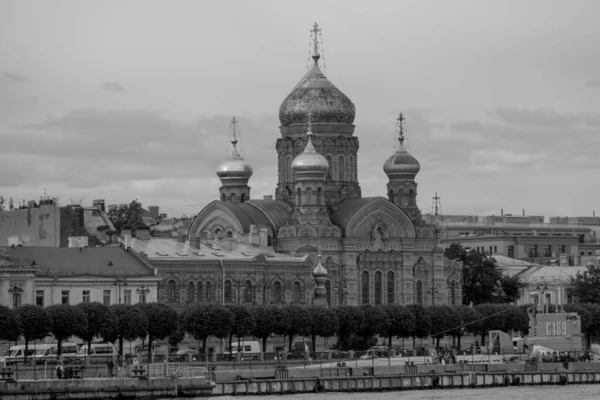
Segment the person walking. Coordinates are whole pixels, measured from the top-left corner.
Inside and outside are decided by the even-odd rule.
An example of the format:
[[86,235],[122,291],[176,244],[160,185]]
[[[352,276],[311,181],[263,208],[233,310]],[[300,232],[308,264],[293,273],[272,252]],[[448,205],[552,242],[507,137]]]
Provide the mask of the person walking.
[[106,365],[107,365],[108,373],[108,377],[112,378],[113,376],[114,363],[112,359],[113,358],[107,358]]
[[59,380],[63,379],[64,371],[64,367],[63,369],[62,363],[58,363],[56,367],[56,368],[55,372],[58,380]]

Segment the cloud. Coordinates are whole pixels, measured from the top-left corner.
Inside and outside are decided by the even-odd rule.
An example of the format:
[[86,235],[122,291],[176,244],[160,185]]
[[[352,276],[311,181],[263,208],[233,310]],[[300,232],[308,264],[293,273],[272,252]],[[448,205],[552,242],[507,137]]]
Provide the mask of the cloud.
[[558,126],[569,127],[577,124],[580,120],[579,116],[575,114],[569,113],[562,114],[557,112],[551,108],[545,107],[534,109],[520,109],[504,107],[496,109],[496,114],[502,121],[517,125]]
[[595,87],[600,87],[600,79],[596,79],[594,80],[590,80],[586,82],[587,87],[588,86]]
[[8,71],[4,71],[3,76],[8,79],[17,82],[25,82],[30,80],[29,78],[23,75],[16,73]]
[[478,121],[469,120],[467,121],[459,121],[449,126],[452,130],[461,131],[478,131],[482,130],[482,124]]
[[102,84],[101,89],[104,90],[118,93],[122,93],[125,92],[125,88],[119,83],[114,81],[107,81]]

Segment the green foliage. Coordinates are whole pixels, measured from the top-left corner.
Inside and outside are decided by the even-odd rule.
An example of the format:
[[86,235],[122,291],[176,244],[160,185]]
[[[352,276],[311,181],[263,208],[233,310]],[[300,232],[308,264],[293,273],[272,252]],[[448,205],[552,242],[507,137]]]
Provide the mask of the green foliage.
[[355,333],[363,338],[363,347],[367,347],[369,340],[382,330],[386,315],[381,306],[363,305],[359,306],[359,310],[362,315],[361,322],[359,325],[358,329]]
[[581,330],[587,337],[588,346],[591,342],[592,336],[600,334],[600,305],[593,303],[587,303],[583,304],[572,304],[563,306],[566,312],[577,312],[581,318]]
[[310,318],[309,323],[306,329],[306,333],[312,340],[312,351],[316,353],[316,339],[318,336],[327,338],[335,335],[339,327],[337,316],[331,309],[311,306],[307,310]]
[[350,349],[349,342],[351,335],[357,333],[360,329],[363,323],[363,314],[358,307],[350,306],[340,306],[334,309],[334,311],[338,319],[339,326],[338,331],[338,347],[341,349],[346,350]]
[[409,311],[414,315],[415,319],[415,323],[413,331],[409,334],[414,338],[425,338],[429,336],[432,326],[431,316],[428,309],[422,306],[413,304],[406,306]]
[[68,247],[68,238],[76,236],[88,236],[88,244],[90,247],[94,247],[96,242],[96,237],[89,234],[85,228],[84,223],[83,214],[84,210],[80,207],[74,207],[70,205],[60,208],[60,247]]
[[291,305],[281,309],[281,312],[283,323],[279,332],[288,336],[289,340],[288,350],[292,348],[294,335],[306,335],[308,334],[307,330],[310,324],[310,315],[306,308],[295,305]]
[[478,321],[473,324],[472,333],[481,335],[481,344],[485,345],[485,338],[487,337],[490,330],[504,330],[507,326],[506,322],[507,312],[512,306],[508,306],[500,304],[487,303],[475,306],[475,309],[479,317]]
[[52,319],[52,327],[51,331],[58,343],[58,355],[61,356],[61,346],[62,342],[72,336],[82,337],[87,332],[88,326],[88,321],[86,316],[82,310],[78,307],[67,304],[58,304],[47,307],[47,311],[50,315]]
[[19,319],[19,314],[15,311],[5,306],[0,306],[0,340],[14,341],[18,340],[21,334],[21,323]]
[[457,314],[458,320],[458,324],[456,325],[456,329],[451,330],[449,334],[457,339],[457,345],[460,349],[461,339],[466,333],[470,333],[474,332],[475,328],[474,324],[480,317],[474,307],[463,305],[454,307]]
[[233,319],[231,334],[238,337],[243,337],[250,334],[254,326],[254,320],[251,313],[246,307],[236,305],[228,307],[232,313]]
[[265,352],[267,340],[277,329],[279,325],[279,321],[281,320],[281,313],[278,307],[271,305],[258,305],[252,309],[251,313],[253,321],[255,322],[250,333],[254,336],[262,340],[262,351]]
[[233,326],[233,313],[227,308],[213,304],[205,305],[192,304],[185,309],[182,315],[182,325],[183,329],[197,340],[203,341],[203,345],[205,352],[207,352],[206,343],[207,338],[212,335],[218,338],[226,338],[232,330]]
[[119,344],[119,354],[123,355],[123,344],[124,340],[131,341],[147,336],[148,323],[148,319],[146,315],[138,306],[130,305],[117,304],[109,307],[116,319],[115,329],[111,333],[112,337],[110,341],[118,340]]
[[600,266],[592,265],[587,265],[587,270],[582,273],[578,272],[575,277],[571,278],[572,283],[574,287],[571,292],[578,300],[581,303],[600,303]]
[[92,302],[90,303],[79,303],[76,307],[81,310],[86,317],[87,321],[87,326],[78,336],[88,344],[88,355],[91,347],[91,343],[94,338],[101,338],[105,341],[109,341],[113,337],[117,324],[117,320],[110,307],[98,302]]
[[169,335],[167,339],[169,346],[174,347],[176,347],[179,343],[183,341],[185,337],[185,331],[182,326],[181,315],[180,317],[177,329],[170,335]]
[[447,305],[434,305],[428,308],[431,319],[431,323],[432,327],[431,336],[437,339],[436,346],[439,347],[440,339],[447,335],[449,335],[452,330],[461,324],[460,316],[459,315],[455,308]]
[[52,325],[53,323],[52,318],[46,309],[36,305],[24,305],[16,309],[18,318],[21,323],[21,333],[25,341],[25,358],[27,357],[27,353],[29,342],[33,340],[39,340],[44,338],[49,335],[52,329]]
[[378,333],[388,338],[388,345],[391,346],[393,337],[401,337],[405,338],[410,337],[411,333],[414,329],[416,321],[415,316],[405,306],[394,304],[389,304],[382,307],[385,315],[382,323],[380,326],[380,330]]
[[148,321],[148,325],[147,329],[148,335],[148,359],[151,359],[152,346],[153,340],[162,340],[175,332],[178,326],[178,321],[179,317],[176,311],[172,308],[164,304],[156,303],[146,303],[135,305],[138,307],[144,312]]
[[137,229],[145,226],[142,219],[142,208],[141,203],[137,202],[137,200],[135,200],[123,207],[118,207],[117,209],[113,209],[108,212],[108,215],[118,234],[124,229],[131,229],[133,236]]
[[453,243],[445,252],[445,256],[450,259],[462,261],[463,265],[463,284],[462,288],[463,298],[463,304],[471,304],[476,305],[486,303],[509,303],[514,301],[520,297],[520,289],[524,286],[517,277],[502,276],[502,272],[497,269],[496,261],[494,258],[478,252],[472,251],[468,252],[459,244]]

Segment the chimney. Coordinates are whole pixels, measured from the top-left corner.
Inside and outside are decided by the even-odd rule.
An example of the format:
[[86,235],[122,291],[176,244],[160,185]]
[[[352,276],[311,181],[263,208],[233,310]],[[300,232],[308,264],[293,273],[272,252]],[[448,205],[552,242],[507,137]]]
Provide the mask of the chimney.
[[86,236],[78,236],[74,237],[68,237],[68,247],[71,248],[77,248],[81,251],[83,247],[88,247],[88,237]]
[[523,209],[522,212],[522,216],[525,216],[525,209]]
[[259,246],[262,247],[267,247],[268,245],[268,229],[266,228],[261,228],[258,235],[259,237]]
[[190,244],[191,247],[195,249],[200,250],[201,248],[201,236],[191,236],[189,240]]
[[99,211],[104,212],[105,212],[105,200],[103,199],[96,199],[98,200],[93,200],[92,205],[93,203],[93,207],[97,208]]
[[251,244],[255,245],[259,245],[260,241],[258,229],[256,225],[250,225],[250,231],[248,237],[248,242]]
[[123,229],[121,233],[122,237],[121,243],[122,243],[125,250],[127,250],[131,247],[132,237],[131,229]]
[[149,212],[151,217],[157,220],[159,219],[159,206],[149,206],[148,209]]

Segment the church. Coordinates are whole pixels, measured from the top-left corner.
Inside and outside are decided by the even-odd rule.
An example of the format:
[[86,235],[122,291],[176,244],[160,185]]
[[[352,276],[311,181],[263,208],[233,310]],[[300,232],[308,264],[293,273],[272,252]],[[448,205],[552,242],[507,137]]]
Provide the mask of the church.
[[[188,236],[189,243],[211,240],[229,242],[228,248],[235,251],[235,246],[265,248],[267,256],[277,258],[288,257],[296,261],[282,266],[275,262],[257,264],[240,262],[236,271],[244,285],[255,290],[257,281],[263,282],[259,303],[293,302],[296,298],[309,305],[314,296],[313,268],[321,266],[328,306],[372,304],[461,304],[462,265],[445,258],[440,242],[440,226],[424,223],[417,205],[417,176],[421,165],[404,147],[406,119],[400,114],[398,121],[398,145],[395,152],[383,163],[383,171],[388,178],[384,197],[363,197],[358,178],[359,135],[355,135],[355,107],[352,101],[324,75],[319,65],[320,57],[317,35],[320,30],[316,23],[311,34],[312,66],[283,101],[279,109],[280,136],[276,141],[278,179],[273,196],[255,200],[251,195],[250,180],[253,174],[252,166],[244,160],[237,149],[236,120],[232,121],[233,134],[230,154],[216,169],[222,183],[218,198],[201,210],[189,227]],[[230,277],[223,272],[223,291],[232,290]]]

